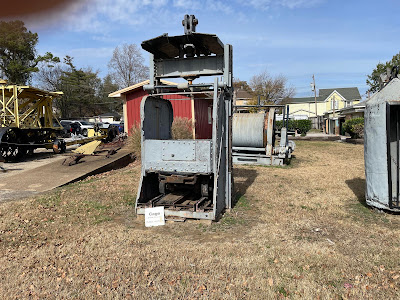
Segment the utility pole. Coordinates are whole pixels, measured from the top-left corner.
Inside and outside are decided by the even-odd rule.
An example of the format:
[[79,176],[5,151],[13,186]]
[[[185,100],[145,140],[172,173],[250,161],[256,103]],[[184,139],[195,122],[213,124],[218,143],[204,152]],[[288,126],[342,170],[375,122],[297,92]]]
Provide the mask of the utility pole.
[[336,134],[336,127],[335,112],[335,105],[336,107],[335,99],[335,95],[333,95],[333,118],[332,116],[333,120],[333,125],[334,123],[333,130],[333,134],[337,135]]
[[317,98],[316,93],[315,78],[314,73],[312,77],[313,79],[312,90],[314,91],[315,103],[315,110],[316,122],[316,126],[318,130],[319,128],[319,123],[317,111]]

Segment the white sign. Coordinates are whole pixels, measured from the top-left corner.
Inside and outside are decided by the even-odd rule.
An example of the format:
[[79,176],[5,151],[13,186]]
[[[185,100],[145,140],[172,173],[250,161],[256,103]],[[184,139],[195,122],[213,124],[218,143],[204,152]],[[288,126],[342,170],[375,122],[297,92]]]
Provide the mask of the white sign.
[[161,206],[159,207],[149,208],[145,208],[145,226],[147,227],[160,226],[165,225],[164,208],[165,207]]

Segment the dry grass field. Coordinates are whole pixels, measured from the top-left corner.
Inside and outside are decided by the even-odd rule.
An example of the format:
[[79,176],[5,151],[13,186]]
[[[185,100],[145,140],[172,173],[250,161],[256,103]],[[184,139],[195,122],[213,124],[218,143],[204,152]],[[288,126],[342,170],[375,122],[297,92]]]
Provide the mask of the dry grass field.
[[40,298],[177,299],[400,299],[400,216],[372,210],[364,205],[364,187],[363,146],[331,142],[297,142],[295,158],[290,166],[286,168],[241,166],[235,168],[235,188],[238,201],[231,212],[227,212],[219,222],[208,226],[198,222],[170,223],[163,227],[145,228],[142,220],[137,219],[134,214],[134,204],[140,169],[138,164],[97,176],[34,198],[0,204],[0,299]]

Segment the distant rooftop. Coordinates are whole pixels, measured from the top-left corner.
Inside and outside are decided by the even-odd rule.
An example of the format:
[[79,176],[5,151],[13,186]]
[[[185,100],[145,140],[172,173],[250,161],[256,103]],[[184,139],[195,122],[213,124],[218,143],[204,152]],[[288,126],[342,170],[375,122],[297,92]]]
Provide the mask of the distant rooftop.
[[[319,94],[317,97],[317,102],[324,102],[328,96],[329,97],[332,93],[332,92],[336,91],[348,101],[361,100],[361,96],[357,87],[350,87],[348,88],[337,88],[323,89],[319,89]],[[300,97],[298,98],[289,98],[282,101],[282,104],[303,103],[314,103],[316,98],[312,97]]]

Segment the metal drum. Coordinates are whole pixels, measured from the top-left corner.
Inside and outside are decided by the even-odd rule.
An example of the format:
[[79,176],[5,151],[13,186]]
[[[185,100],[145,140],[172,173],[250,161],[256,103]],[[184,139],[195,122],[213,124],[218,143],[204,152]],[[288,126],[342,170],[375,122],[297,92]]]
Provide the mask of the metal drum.
[[244,147],[265,148],[267,140],[266,132],[267,128],[267,119],[268,113],[236,113],[233,115],[232,136],[232,145],[235,147]]

